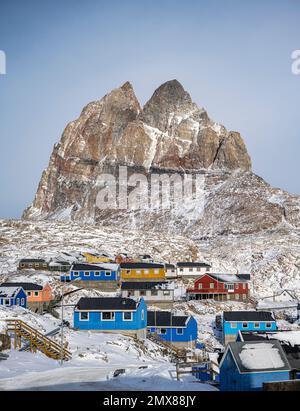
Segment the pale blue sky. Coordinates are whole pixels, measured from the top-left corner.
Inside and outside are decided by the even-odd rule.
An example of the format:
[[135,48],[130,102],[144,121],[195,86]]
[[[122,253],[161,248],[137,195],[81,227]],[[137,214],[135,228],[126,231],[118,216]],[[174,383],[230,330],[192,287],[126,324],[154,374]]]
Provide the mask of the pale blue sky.
[[7,74],[0,76],[0,129],[1,143],[0,172],[1,190],[0,217],[19,217],[23,209],[32,201],[43,169],[47,166],[53,144],[58,141],[66,124],[78,116],[83,106],[90,101],[101,98],[105,93],[129,80],[133,85],[141,103],[145,103],[156,87],[165,81],[177,78],[190,93],[194,101],[207,109],[210,116],[227,127],[242,132],[252,159],[254,171],[275,186],[300,194],[299,168],[300,130],[299,102],[300,98],[300,77],[291,73],[291,52],[300,48],[300,2],[296,0],[269,1],[199,0],[89,0],[85,1],[69,0],[36,1],[32,0],[0,0],[0,50],[5,50],[7,57]]

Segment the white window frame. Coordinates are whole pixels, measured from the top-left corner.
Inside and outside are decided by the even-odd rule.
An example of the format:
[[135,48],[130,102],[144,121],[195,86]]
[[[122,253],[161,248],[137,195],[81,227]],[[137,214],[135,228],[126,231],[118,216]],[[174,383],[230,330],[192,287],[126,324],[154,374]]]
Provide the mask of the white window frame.
[[254,322],[254,327],[255,329],[259,329],[260,327],[260,323],[258,322]]
[[105,277],[111,277],[111,271],[105,271]]
[[[105,321],[103,322],[110,321],[115,321],[115,313],[114,311],[110,311],[108,312],[101,312],[101,321]],[[108,314],[106,313],[110,313],[112,318],[108,319],[104,319],[103,316],[103,314]]]
[[149,274],[149,269],[144,269],[144,274]]
[[202,283],[198,283],[198,289],[203,289],[203,284]]
[[31,291],[27,291],[27,296],[30,297],[31,297],[31,293],[32,295]]
[[[182,328],[176,328],[176,335],[183,335],[184,333],[184,329]],[[180,331],[182,332],[177,332]]]
[[95,271],[94,274],[95,277],[97,277],[101,276],[101,272],[99,271]]
[[136,269],[136,274],[139,275],[141,274],[141,269]]
[[[242,326],[243,329],[248,329],[249,327],[249,323],[244,322],[246,323],[244,323],[243,321]],[[243,325],[247,324],[246,325],[246,326]]]
[[272,323],[270,322],[266,322],[265,325],[266,328],[272,328]]
[[163,295],[166,296],[170,296],[170,290],[163,290]]
[[145,319],[145,315],[144,308],[141,312],[141,320],[143,321]]
[[231,327],[231,328],[236,329],[237,327],[237,322],[232,322],[230,323]]
[[16,300],[16,304],[19,305],[20,305],[20,298],[17,298]]
[[84,271],[84,277],[90,277],[90,272],[88,271]]
[[73,276],[75,277],[79,277],[79,272],[77,271],[73,271]]
[[10,299],[6,298],[4,300],[4,305],[6,306],[10,306],[11,304]]
[[25,303],[25,299],[23,298],[21,298],[21,305],[24,305]]
[[154,269],[154,274],[159,274],[159,269],[155,268],[157,269]]
[[214,288],[214,283],[210,283],[210,289],[214,289],[215,287]]
[[[79,321],[89,321],[89,314],[91,313],[87,312],[79,312]],[[86,319],[82,319],[81,316],[83,314],[87,314],[87,318]]]
[[[159,329],[159,334],[162,335],[167,335],[167,328],[164,327]],[[165,331],[163,334],[162,330],[166,330]]]
[[37,297],[39,296],[39,291],[34,291],[34,296]]
[[[133,312],[129,311],[129,312],[127,311],[122,313],[122,317],[123,321],[133,321]],[[125,319],[125,314],[130,314],[131,316],[131,318],[129,319]]]

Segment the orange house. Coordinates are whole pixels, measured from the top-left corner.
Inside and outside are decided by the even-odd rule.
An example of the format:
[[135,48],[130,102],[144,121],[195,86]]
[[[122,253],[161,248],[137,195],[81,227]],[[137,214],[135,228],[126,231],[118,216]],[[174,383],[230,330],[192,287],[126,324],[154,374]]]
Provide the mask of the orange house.
[[2,286],[9,287],[22,287],[27,295],[27,304],[28,308],[32,309],[37,312],[40,312],[44,310],[53,298],[52,293],[52,289],[48,283],[44,286],[39,285],[34,283],[16,282],[8,282],[2,284]]

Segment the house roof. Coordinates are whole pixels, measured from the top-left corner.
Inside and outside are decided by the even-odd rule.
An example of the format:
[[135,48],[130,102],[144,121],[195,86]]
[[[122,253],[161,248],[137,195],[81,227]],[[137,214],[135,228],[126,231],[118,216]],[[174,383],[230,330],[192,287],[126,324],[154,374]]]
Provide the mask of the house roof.
[[138,281],[140,282],[122,282],[121,287],[122,290],[142,290],[161,289],[168,289],[169,282],[163,282],[165,281],[159,282],[142,282]]
[[157,326],[162,327],[185,327],[188,319],[190,317],[186,316],[180,316],[171,314],[171,312],[165,311],[148,311],[147,314],[147,326],[149,327],[153,327]]
[[17,296],[18,294],[22,289],[21,287],[8,287],[0,286],[0,298],[13,298]]
[[229,349],[240,373],[268,372],[279,371],[290,371],[290,365],[279,341],[271,340],[267,341],[236,342],[229,342],[225,354],[222,359],[220,366],[221,367],[223,362],[226,357]]
[[275,318],[273,317],[273,313],[268,311],[226,311],[224,312],[223,313],[223,317],[224,321],[235,321],[239,322],[244,321],[263,321],[274,322]]
[[42,290],[43,288],[43,286],[34,283],[26,282],[6,282],[8,283],[3,283],[2,282],[1,287],[22,287],[25,291],[36,290]]
[[107,311],[105,310],[117,311],[128,310],[135,311],[139,303],[139,302],[134,300],[130,298],[112,297],[98,297],[88,298],[82,297],[78,302],[75,308],[79,310],[102,310]]
[[71,270],[74,271],[78,270],[79,271],[89,271],[106,270],[117,271],[119,267],[119,265],[114,263],[92,263],[94,264],[86,263],[75,263],[71,265]]
[[210,272],[206,274],[220,282],[225,282],[223,283],[230,282],[248,282],[250,279],[250,274],[234,274],[212,273]]
[[25,258],[23,259],[22,259],[18,262],[23,263],[45,263],[48,262],[44,259],[39,259],[29,258]]
[[300,346],[298,345],[293,346],[286,344],[282,344],[283,351],[284,351],[291,368],[294,370],[300,371]]
[[138,262],[125,262],[120,264],[121,269],[129,269],[152,268],[165,268],[163,264],[156,263]]
[[176,266],[174,264],[166,263],[165,266],[167,268],[174,268],[175,270]]
[[208,264],[203,262],[177,262],[177,266],[180,267],[210,267],[212,266]]

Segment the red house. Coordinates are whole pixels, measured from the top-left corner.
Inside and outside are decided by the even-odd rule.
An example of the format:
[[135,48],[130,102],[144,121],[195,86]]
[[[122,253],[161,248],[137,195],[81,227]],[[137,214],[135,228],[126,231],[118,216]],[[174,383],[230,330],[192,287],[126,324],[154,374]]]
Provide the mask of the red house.
[[188,302],[190,300],[212,299],[220,301],[230,300],[243,301],[247,301],[249,297],[249,290],[250,274],[226,274],[206,273],[195,280],[194,288],[190,289],[187,289],[186,293]]

